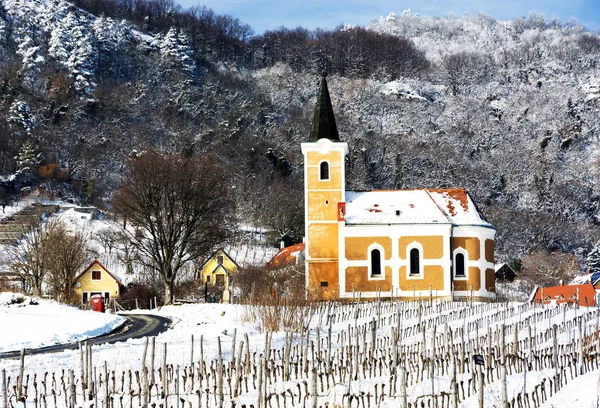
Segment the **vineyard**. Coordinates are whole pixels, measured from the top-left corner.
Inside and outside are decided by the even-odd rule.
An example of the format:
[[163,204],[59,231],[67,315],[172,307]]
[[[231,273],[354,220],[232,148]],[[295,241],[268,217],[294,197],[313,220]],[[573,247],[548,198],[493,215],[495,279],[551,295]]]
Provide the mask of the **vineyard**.
[[22,353],[20,360],[0,360],[1,375],[0,408],[19,407],[49,408],[78,407],[127,408],[140,406],[186,408],[252,407],[256,408],[317,407],[445,407],[474,406],[497,407],[538,407],[579,376],[599,371],[599,310],[575,305],[543,306],[533,304],[423,301],[413,302],[374,301],[370,302],[317,304],[304,311],[302,329],[260,332],[254,323],[245,321],[244,305],[231,306],[227,313],[237,315],[229,329],[218,332],[201,323],[173,335],[120,344],[117,354],[111,346],[89,346],[82,342],[78,351],[43,358]]

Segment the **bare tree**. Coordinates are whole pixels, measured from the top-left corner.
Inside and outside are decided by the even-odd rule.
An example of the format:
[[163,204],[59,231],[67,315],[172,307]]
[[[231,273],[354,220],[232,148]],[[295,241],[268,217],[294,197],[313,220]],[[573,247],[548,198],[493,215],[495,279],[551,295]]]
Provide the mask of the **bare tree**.
[[575,277],[580,270],[580,266],[576,256],[557,251],[550,253],[543,251],[536,251],[523,258],[523,270],[518,277],[533,285],[542,286],[552,286],[557,285],[562,281],[566,283]]
[[42,286],[47,270],[47,247],[49,240],[50,232],[56,223],[50,221],[46,224],[41,224],[36,222],[31,224],[22,226],[19,232],[23,234],[23,238],[7,248],[8,255],[10,262],[10,267],[13,272],[19,275],[26,284],[27,287],[31,289],[33,296],[39,296],[42,292]]
[[87,263],[92,255],[88,245],[89,241],[88,237],[81,231],[73,232],[69,231],[63,223],[57,221],[48,232],[47,243],[45,246],[45,255],[48,268],[49,283],[54,296],[65,303],[72,303],[74,294],[73,290],[75,279],[77,275]]
[[209,158],[191,158],[176,154],[164,155],[154,152],[148,152],[129,161],[129,171],[120,187],[113,196],[113,204],[116,211],[130,222],[135,230],[124,228],[123,233],[127,235],[138,251],[141,263],[155,270],[161,278],[165,292],[165,303],[170,304],[173,300],[173,287],[178,274],[186,264],[208,254],[224,241],[230,235],[233,216],[233,201],[229,186],[229,181],[224,169]]

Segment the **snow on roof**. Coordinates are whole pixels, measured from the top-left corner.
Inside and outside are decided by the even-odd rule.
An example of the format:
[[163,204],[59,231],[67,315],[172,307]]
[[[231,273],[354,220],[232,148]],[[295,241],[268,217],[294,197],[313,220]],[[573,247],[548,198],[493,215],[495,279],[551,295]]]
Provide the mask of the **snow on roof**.
[[366,224],[370,225],[385,224],[422,224],[435,223],[444,224],[477,225],[491,227],[490,223],[481,214],[468,194],[465,189],[440,189],[436,190],[419,189],[407,190],[359,192],[346,191],[346,212],[345,216],[346,224]]
[[591,283],[595,286],[600,280],[600,272],[596,272],[592,273],[589,273],[576,276],[568,285],[579,285],[584,284]]
[[304,252],[305,248],[305,243],[298,244],[282,248],[269,262],[267,266],[270,268],[278,268],[292,264],[296,264],[298,261],[298,257]]

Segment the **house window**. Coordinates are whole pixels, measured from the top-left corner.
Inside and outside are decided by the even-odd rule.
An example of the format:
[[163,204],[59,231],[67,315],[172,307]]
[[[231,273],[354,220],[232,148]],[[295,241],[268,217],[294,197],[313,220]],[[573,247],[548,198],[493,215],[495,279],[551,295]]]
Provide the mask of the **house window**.
[[216,285],[224,285],[225,281],[224,278],[226,277],[222,274],[219,274],[215,276],[216,278],[216,282],[215,280]]
[[320,167],[319,178],[321,180],[329,180],[329,163],[325,161],[324,161],[320,163]]
[[217,261],[218,265],[223,265],[224,259],[225,258],[221,255],[217,256]]
[[212,276],[208,275],[206,277],[206,283],[210,284],[211,282],[211,277]]
[[371,252],[371,276],[381,276],[381,253],[379,249],[373,249]]
[[101,271],[99,270],[93,270],[91,279],[94,280],[101,280]]
[[410,275],[419,275],[420,273],[420,254],[418,248],[414,248],[410,250],[410,265],[409,269],[410,271]]
[[105,303],[108,303],[109,299],[110,301],[110,296],[109,292],[104,292],[104,299]]
[[88,301],[88,292],[83,292],[82,295],[82,304],[86,304]]
[[464,277],[466,276],[465,271],[465,257],[463,253],[457,253],[455,256],[455,275],[458,277]]

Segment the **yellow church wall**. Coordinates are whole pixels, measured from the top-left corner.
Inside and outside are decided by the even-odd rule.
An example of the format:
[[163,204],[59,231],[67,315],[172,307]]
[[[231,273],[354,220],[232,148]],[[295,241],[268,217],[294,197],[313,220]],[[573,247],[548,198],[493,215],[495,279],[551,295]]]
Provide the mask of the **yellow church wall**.
[[309,191],[319,189],[340,189],[342,181],[342,168],[339,166],[330,166],[329,173],[329,180],[319,180],[319,166],[315,167],[311,167],[307,168],[307,183]]
[[486,261],[494,263],[494,240],[489,239],[485,239],[485,253]]
[[[315,295],[322,300],[330,300],[335,299],[336,295],[339,295],[338,262],[309,262],[308,267],[308,284],[309,296]],[[322,286],[321,282],[326,282],[327,286]]]
[[[232,274],[236,274],[238,272],[237,267],[233,261],[222,251],[218,251],[206,262],[204,266],[200,272],[201,279],[201,283],[205,285],[207,276],[211,276],[210,280],[210,284],[214,286],[216,279],[216,275],[220,275],[224,276],[223,280],[225,289],[229,289],[229,280],[227,276],[228,273]],[[215,270],[219,265],[218,260],[218,256],[223,256],[223,268],[219,268],[215,271]],[[214,270],[215,274],[211,274]]]
[[342,195],[341,191],[310,191],[308,194],[308,204],[309,208],[308,213],[308,217],[309,221],[327,220],[336,221],[337,223],[338,215],[338,210],[337,203],[342,201]]
[[480,259],[480,242],[479,238],[471,237],[454,237],[453,240],[454,250],[460,247],[466,250],[468,255],[468,260],[476,261]]
[[325,258],[329,259],[338,257],[338,227],[337,223],[330,223],[328,224],[310,224],[307,231],[309,239],[308,254],[309,258]]
[[399,241],[399,257],[406,260],[406,255],[407,247],[412,243],[416,241],[423,246],[423,259],[438,259],[442,258],[444,241],[442,236],[402,236]]
[[347,237],[345,240],[345,255],[348,260],[367,260],[369,255],[368,250],[369,246],[376,243],[382,246],[384,251],[384,259],[390,259],[392,252],[392,241],[390,237]]
[[390,291],[392,286],[392,271],[390,267],[385,267],[385,279],[369,279],[368,266],[362,267],[350,267],[346,268],[345,277],[346,286],[345,289],[346,292],[358,291],[365,292],[374,292],[378,290],[385,291]]
[[495,273],[494,269],[488,268],[485,272],[485,280],[486,278],[485,285],[485,289],[489,291],[495,291]]
[[444,290],[444,273],[442,265],[425,265],[422,277],[407,279],[407,271],[405,266],[400,267],[400,288],[402,291],[423,290],[429,290],[431,285],[433,290]]
[[477,291],[481,289],[481,284],[480,269],[477,267],[469,267],[468,272],[468,280],[454,280],[454,291],[468,291],[472,290]]
[[340,165],[344,164],[342,152],[331,152],[323,154],[317,151],[308,151],[306,157],[305,164],[308,166],[316,166],[320,164],[320,162],[325,160],[329,162],[330,166],[336,165]]
[[[92,293],[98,292],[103,294],[108,291],[110,299],[119,297],[119,285],[99,264],[94,264],[84,275],[80,277],[76,284],[74,291],[77,299],[79,303],[82,303],[83,295],[84,292]],[[92,271],[101,271],[101,280],[92,280]]]

